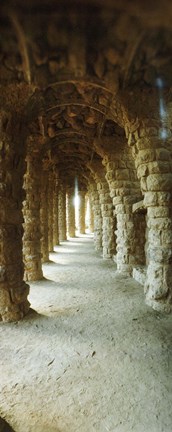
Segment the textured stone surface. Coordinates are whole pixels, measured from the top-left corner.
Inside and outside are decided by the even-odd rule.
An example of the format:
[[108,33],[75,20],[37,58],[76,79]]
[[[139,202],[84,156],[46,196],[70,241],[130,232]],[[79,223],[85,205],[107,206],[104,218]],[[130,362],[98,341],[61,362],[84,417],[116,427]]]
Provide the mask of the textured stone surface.
[[49,252],[52,251],[53,251],[54,244],[53,243],[53,213],[54,195],[54,174],[53,169],[50,169],[48,179],[48,246]]
[[[146,248],[145,246],[147,268],[145,284],[146,302],[155,309],[161,311],[171,311],[172,287],[172,269],[171,265],[172,253],[172,240],[171,236],[172,226],[172,198],[171,194],[172,188],[172,160],[168,140],[161,144],[157,136],[141,138],[136,141],[136,145],[139,150],[137,153],[136,163],[138,174],[141,184],[141,188],[144,195],[144,206],[147,210],[146,231]],[[132,153],[135,154],[135,149]]]
[[89,185],[89,190],[91,201],[92,206],[94,215],[94,243],[96,251],[98,251],[102,249],[102,216],[100,203],[99,199],[99,195],[97,189],[96,183],[92,181]]
[[72,188],[67,188],[67,201],[66,205],[67,211],[67,233],[69,237],[75,237],[75,205],[74,200],[75,196],[74,191],[74,187]]
[[80,234],[85,234],[86,225],[85,224],[85,220],[86,210],[85,199],[86,191],[83,191],[79,190],[79,195],[78,193],[79,201],[79,210],[78,225],[78,229]]
[[54,183],[53,202],[53,246],[55,246],[59,244],[59,228],[58,211],[58,202],[59,184],[59,176],[57,170],[58,169],[55,169],[54,176]]
[[[0,175],[1,177],[0,192],[1,203],[0,208],[0,316],[3,321],[15,321],[20,319],[28,312],[29,304],[27,300],[27,296],[29,292],[29,286],[23,281],[23,277],[22,242],[23,229],[22,225],[23,221],[22,208],[23,191],[22,187],[23,177],[25,167],[24,158],[24,153],[25,149],[23,139],[14,141],[13,132],[17,136],[18,129],[16,124],[17,118],[12,119],[11,114],[4,112],[0,112],[0,136],[1,140],[0,149]],[[10,134],[7,130],[7,125],[10,126]]]
[[49,259],[48,235],[48,208],[47,204],[48,200],[48,173],[47,169],[42,171],[41,184],[41,202],[40,211],[41,231],[41,255],[42,263],[47,262]]
[[[94,235],[96,251],[103,248],[103,258],[116,257],[118,271],[131,275],[135,265],[145,265],[147,270],[145,286],[146,301],[155,308],[167,310],[171,309],[172,201],[172,74],[171,66],[172,12],[170,0],[158,0],[150,6],[149,2],[120,0],[119,4],[110,0],[103,4],[102,0],[79,0],[75,2],[46,0],[15,1],[15,12],[11,0],[2,0],[0,18],[1,39],[0,44],[0,108],[1,112],[0,127],[2,131],[0,139],[1,162],[3,166],[0,181],[3,247],[9,251],[9,258],[4,258],[6,252],[2,252],[1,275],[2,282],[10,272],[19,273],[19,292],[23,291],[21,249],[22,223],[21,209],[23,200],[24,218],[24,259],[27,279],[41,276],[41,262],[48,260],[48,254],[58,242],[66,239],[66,188],[77,187],[87,195],[89,191],[94,218]],[[25,178],[26,200],[22,190],[25,157],[34,159],[37,155],[38,162],[36,170],[29,167],[30,174]],[[8,308],[10,290],[8,283],[2,300],[3,308],[6,300]],[[80,220],[80,233],[85,232],[84,222],[85,214],[84,208]],[[74,235],[73,221],[67,227],[69,235]],[[143,200],[143,208],[136,210],[139,200]],[[40,172],[43,161],[45,180]],[[11,299],[19,297],[12,290]],[[8,243],[11,235],[13,246]],[[6,259],[9,267],[6,271]]]
[[58,212],[59,230],[59,240],[60,242],[65,240],[67,239],[66,224],[66,186],[61,183],[59,186],[58,205]]
[[32,156],[28,155],[26,160],[27,164],[27,168],[24,181],[24,187],[26,194],[26,198],[23,204],[24,225],[23,246],[23,253],[25,268],[25,280],[40,280],[43,276],[41,262],[41,239],[40,216],[40,204],[41,184],[40,180],[41,170],[40,162],[37,154],[32,154]]
[[94,218],[93,207],[91,201],[91,197],[89,193],[88,202],[88,217],[89,219],[88,224],[89,232],[92,233],[94,232]]

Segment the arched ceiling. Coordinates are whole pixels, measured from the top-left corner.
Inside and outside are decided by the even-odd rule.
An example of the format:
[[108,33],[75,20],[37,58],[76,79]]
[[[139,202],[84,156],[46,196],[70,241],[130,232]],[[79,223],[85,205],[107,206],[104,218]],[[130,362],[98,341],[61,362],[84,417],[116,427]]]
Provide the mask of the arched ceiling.
[[60,171],[67,178],[77,175],[85,179],[88,173],[87,165],[93,158],[99,160],[94,143],[95,138],[108,137],[115,137],[124,134],[120,117],[112,115],[111,107],[118,100],[120,93],[132,88],[151,88],[157,86],[157,80],[160,76],[166,88],[172,86],[172,4],[170,0],[144,0],[117,0],[74,0],[40,0],[2,0],[0,25],[1,29],[0,50],[1,61],[0,66],[0,83],[6,86],[10,83],[17,86],[20,82],[25,82],[33,88],[33,95],[27,107],[27,115],[30,122],[30,132],[44,135],[45,141],[41,154],[43,158],[51,157],[56,161],[56,165]]

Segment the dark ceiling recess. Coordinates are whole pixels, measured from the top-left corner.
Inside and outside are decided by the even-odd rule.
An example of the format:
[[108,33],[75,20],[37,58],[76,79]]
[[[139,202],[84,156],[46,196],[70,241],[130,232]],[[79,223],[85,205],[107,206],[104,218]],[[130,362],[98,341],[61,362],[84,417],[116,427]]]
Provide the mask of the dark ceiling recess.
[[[124,124],[129,109],[136,116],[144,109],[137,94],[152,91],[159,97],[157,83],[162,82],[163,88],[167,90],[172,87],[172,0],[164,0],[92,0],[0,0],[0,26],[1,30],[0,43],[0,68],[1,84],[5,89],[9,84],[15,90],[20,83],[30,85],[32,95],[25,108],[26,122],[29,126],[29,134],[44,138],[44,145],[40,144],[44,164],[53,159],[61,171],[73,173],[73,178],[82,172],[87,174],[87,165],[90,161],[99,162],[99,154],[95,143],[96,139],[107,140],[112,137],[114,147],[119,139],[125,139]],[[147,99],[144,108],[147,110]],[[126,106],[122,111],[121,106]]]

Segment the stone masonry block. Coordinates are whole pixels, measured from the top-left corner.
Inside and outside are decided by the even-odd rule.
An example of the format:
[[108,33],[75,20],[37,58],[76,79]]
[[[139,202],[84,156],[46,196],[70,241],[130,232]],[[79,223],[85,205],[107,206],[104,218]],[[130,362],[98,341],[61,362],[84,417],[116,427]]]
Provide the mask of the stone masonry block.
[[159,148],[157,149],[156,150],[156,159],[158,160],[165,161],[169,161],[170,157],[170,152],[164,148]]
[[140,150],[137,157],[136,162],[137,166],[138,166],[143,163],[150,162],[154,161],[155,159],[155,153],[154,149],[143,149],[145,150]]
[[128,169],[119,169],[121,170],[116,170],[116,179],[119,180],[128,180],[130,178],[130,174]]
[[144,199],[144,206],[146,207],[153,206],[157,205],[158,201],[158,196],[157,192],[153,192],[147,191],[149,192],[145,192]]
[[160,176],[157,174],[153,174],[148,176],[147,179],[147,190],[154,191],[171,191],[172,189],[172,175],[171,173],[169,174],[163,174]]
[[157,218],[168,217],[169,215],[169,211],[171,210],[167,207],[163,206],[158,206],[160,207],[152,207],[148,208],[148,216],[153,218]]
[[140,177],[144,177],[148,175],[148,173],[149,173],[147,164],[142,164],[138,167],[137,172],[138,179],[142,178]]
[[159,173],[157,174],[166,173],[170,173],[171,171],[170,162],[164,161],[156,161],[154,162],[148,163],[147,166],[149,173],[150,174],[154,174]]

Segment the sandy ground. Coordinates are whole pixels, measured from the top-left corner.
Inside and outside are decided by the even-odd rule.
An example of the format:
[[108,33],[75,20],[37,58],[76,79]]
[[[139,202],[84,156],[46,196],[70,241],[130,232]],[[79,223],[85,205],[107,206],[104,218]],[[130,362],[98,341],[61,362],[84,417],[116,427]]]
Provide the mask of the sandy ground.
[[111,261],[103,260],[94,250],[92,237],[86,236],[65,241],[50,255],[51,261],[44,265],[44,280],[31,284],[30,300],[33,311],[22,321],[11,324],[0,323],[0,414],[9,422],[16,432],[172,432],[172,382],[171,343],[172,316],[162,315],[148,308],[144,303],[143,288],[133,280],[117,274],[115,264]]

